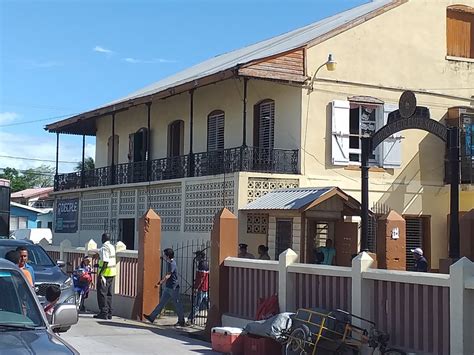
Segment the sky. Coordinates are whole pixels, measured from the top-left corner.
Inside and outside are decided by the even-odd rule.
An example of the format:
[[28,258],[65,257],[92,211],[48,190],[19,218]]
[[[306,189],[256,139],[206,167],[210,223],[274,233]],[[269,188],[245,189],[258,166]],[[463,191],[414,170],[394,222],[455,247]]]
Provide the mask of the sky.
[[[363,0],[156,0],[0,0],[0,169],[10,167],[23,170],[43,164],[54,166],[56,151],[56,135],[43,130],[45,125],[105,104],[211,57],[258,42],[306,25],[370,1]],[[60,135],[59,172],[71,172],[81,159],[82,149],[82,136]],[[95,156],[95,137],[86,137],[86,156]]]

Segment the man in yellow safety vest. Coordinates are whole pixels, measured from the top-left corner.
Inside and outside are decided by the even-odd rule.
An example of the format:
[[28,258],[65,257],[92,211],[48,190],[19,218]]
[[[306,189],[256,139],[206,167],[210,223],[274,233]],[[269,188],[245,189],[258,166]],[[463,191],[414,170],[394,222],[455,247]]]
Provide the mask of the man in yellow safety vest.
[[112,300],[114,279],[116,275],[116,255],[114,246],[110,242],[110,233],[102,233],[102,246],[99,251],[99,268],[97,278],[97,297],[99,309],[99,313],[93,317],[95,318],[104,319],[112,319]]

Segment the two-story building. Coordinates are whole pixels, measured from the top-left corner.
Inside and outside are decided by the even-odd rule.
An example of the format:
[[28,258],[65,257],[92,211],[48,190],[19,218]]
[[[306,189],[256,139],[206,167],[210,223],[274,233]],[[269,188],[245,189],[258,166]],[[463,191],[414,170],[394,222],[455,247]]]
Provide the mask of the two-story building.
[[[284,247],[290,246],[306,260],[310,247],[334,235],[337,223],[345,223],[357,234],[357,202],[360,198],[360,135],[374,132],[385,123],[390,112],[396,110],[401,92],[411,89],[416,95],[419,105],[428,109],[430,117],[440,122],[461,126],[461,174],[460,211],[469,211],[474,206],[472,129],[474,122],[474,0],[451,1],[447,0],[377,0],[284,34],[210,59],[104,106],[45,126],[49,132],[60,134],[96,136],[96,169],[55,176],[55,199],[78,201],[77,229],[66,233],[55,232],[55,240],[68,239],[79,246],[107,229],[130,248],[136,248],[138,219],[150,206],[162,217],[163,243],[169,246],[173,241],[209,237],[215,213],[224,206],[239,215],[240,240],[249,244],[251,252],[256,253],[257,244],[268,244],[272,258]],[[449,193],[445,175],[445,144],[436,137],[420,130],[407,130],[384,141],[372,155],[369,185],[370,205],[376,214],[392,209],[405,216],[407,223],[407,247],[423,246],[434,269],[438,268],[438,260],[447,256]],[[308,215],[269,212],[270,207],[254,210],[245,209],[248,203],[276,189],[297,187],[328,188],[334,198],[321,200],[316,195]]]

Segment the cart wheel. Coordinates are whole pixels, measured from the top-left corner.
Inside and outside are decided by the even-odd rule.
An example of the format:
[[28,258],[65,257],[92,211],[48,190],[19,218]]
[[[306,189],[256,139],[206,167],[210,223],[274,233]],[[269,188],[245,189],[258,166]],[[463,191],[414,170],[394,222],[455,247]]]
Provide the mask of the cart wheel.
[[286,345],[286,349],[285,355],[304,355],[308,353],[305,350],[306,344],[306,340],[309,334],[309,330],[306,326],[302,325],[292,331],[289,337],[288,343]]

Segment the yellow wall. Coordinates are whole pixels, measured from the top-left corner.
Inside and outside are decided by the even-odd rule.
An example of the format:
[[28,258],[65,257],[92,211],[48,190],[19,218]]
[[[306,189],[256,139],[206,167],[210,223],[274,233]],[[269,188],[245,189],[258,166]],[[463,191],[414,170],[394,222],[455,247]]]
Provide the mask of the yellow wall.
[[[303,109],[302,126],[308,128],[302,138],[303,148],[302,168],[307,178],[306,184],[310,186],[337,185],[355,197],[360,199],[360,171],[333,166],[331,162],[331,102],[336,99],[346,100],[348,96],[363,95],[376,97],[387,103],[397,103],[402,91],[424,89],[428,91],[452,95],[458,98],[416,93],[418,105],[430,107],[431,118],[439,121],[446,115],[448,107],[470,104],[469,96],[474,95],[474,61],[446,61],[446,7],[459,1],[410,0],[405,4],[309,49],[307,62],[309,74],[326,60],[328,53],[332,53],[338,64],[335,72],[328,72],[323,68],[318,74],[318,78],[332,79],[332,82],[316,80],[314,92],[303,96]],[[445,144],[435,136],[419,130],[402,131],[402,166],[398,169],[388,169],[384,172],[370,173],[370,206],[376,202],[383,203],[403,214],[431,215],[432,251],[432,268],[438,268],[438,258],[446,257],[446,216],[449,212],[449,186],[445,187],[443,182]],[[463,0],[464,4],[474,6],[474,0]]]
[[[225,148],[239,147],[242,143],[243,81],[238,79],[230,79],[219,83],[196,89],[194,95],[193,152],[205,152],[207,148],[207,117],[213,110],[223,110],[225,114]],[[301,105],[301,89],[295,87],[259,80],[248,80],[247,128],[247,145],[251,146],[253,139],[253,106],[261,100],[269,98],[275,100],[275,148],[296,149],[300,146],[300,128],[299,121]],[[154,101],[151,107],[151,144],[152,160],[167,157],[167,139],[168,125],[175,120],[184,120],[184,154],[189,153],[189,131],[190,93],[185,93],[162,100]],[[147,126],[147,108],[144,104],[116,114],[115,131],[119,138],[119,163],[128,162],[128,146],[129,134]],[[98,119],[96,159],[96,164],[98,167],[107,165],[107,140],[111,133],[111,116]]]

